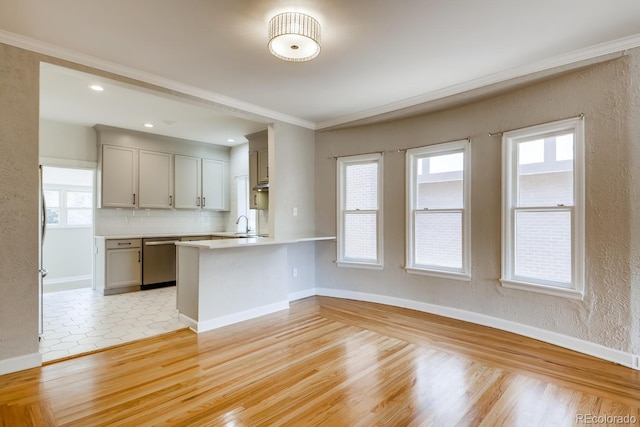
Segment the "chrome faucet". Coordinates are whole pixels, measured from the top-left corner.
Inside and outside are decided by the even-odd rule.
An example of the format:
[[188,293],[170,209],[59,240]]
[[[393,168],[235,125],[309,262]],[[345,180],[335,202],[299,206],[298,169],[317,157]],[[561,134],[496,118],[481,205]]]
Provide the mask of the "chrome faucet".
[[244,217],[246,221],[245,233],[249,234],[249,230],[248,217],[244,215],[240,215],[237,219],[236,224],[239,224],[240,220],[240,219]]

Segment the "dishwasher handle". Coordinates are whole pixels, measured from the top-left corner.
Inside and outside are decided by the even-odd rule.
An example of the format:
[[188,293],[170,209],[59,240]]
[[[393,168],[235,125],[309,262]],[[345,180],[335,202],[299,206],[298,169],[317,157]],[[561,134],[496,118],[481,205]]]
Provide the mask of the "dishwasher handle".
[[152,241],[144,242],[144,245],[147,246],[151,246],[170,245],[174,245],[174,244],[179,242],[179,240],[164,240],[162,241]]

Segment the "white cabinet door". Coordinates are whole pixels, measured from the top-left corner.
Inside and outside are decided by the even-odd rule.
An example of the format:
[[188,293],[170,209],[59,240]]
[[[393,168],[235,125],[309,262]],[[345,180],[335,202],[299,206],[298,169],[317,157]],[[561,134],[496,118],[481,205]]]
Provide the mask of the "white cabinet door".
[[174,207],[178,209],[184,208],[187,209],[199,209],[201,204],[201,159],[194,157],[174,155],[174,181],[175,185],[174,196]]
[[173,154],[139,150],[139,197],[138,206],[141,208],[171,208],[173,204],[173,178],[172,174],[173,166]]
[[206,159],[202,159],[202,208],[204,209],[225,211],[229,210],[229,167],[228,162]]
[[141,248],[129,248],[127,249],[112,249],[106,251],[106,288],[116,288],[121,287],[136,286],[141,284]]
[[268,150],[259,150],[258,153],[258,183],[265,183],[269,182],[269,177],[268,154]]
[[135,207],[137,202],[138,190],[137,186],[138,182],[138,150],[132,148],[102,145],[101,186],[101,207]]

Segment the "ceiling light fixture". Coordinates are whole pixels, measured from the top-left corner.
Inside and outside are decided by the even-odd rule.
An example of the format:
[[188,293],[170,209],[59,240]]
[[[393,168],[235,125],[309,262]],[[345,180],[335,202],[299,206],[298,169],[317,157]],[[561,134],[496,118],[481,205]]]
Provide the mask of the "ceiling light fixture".
[[276,15],[269,22],[269,41],[268,45],[271,53],[278,58],[286,61],[297,62],[309,61],[317,56],[320,52],[320,33],[321,29],[318,21],[309,15],[295,12],[289,12]]
[[144,127],[150,128],[152,128],[155,126],[151,123],[146,123],[145,122]]
[[105,90],[104,89],[102,86],[98,85],[92,85],[90,86],[89,86],[92,90],[100,92]]

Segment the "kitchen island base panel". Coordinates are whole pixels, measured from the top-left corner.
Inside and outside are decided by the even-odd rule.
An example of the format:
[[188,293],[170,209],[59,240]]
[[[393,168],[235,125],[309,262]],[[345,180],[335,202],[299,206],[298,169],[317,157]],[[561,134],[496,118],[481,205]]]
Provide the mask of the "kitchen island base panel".
[[178,246],[178,309],[180,314],[191,321],[198,332],[223,326],[288,308],[287,279],[287,245],[262,245],[215,249]]

